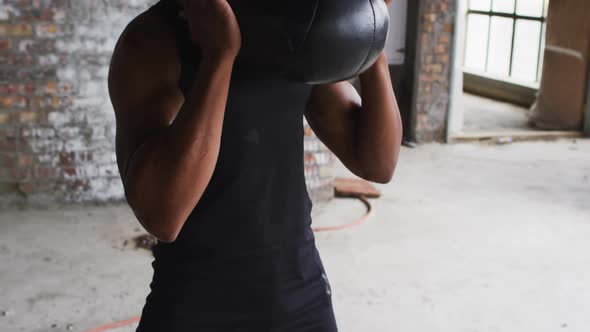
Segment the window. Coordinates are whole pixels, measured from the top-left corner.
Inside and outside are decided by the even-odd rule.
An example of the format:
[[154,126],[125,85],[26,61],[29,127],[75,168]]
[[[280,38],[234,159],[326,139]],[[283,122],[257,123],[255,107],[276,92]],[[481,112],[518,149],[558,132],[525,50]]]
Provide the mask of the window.
[[536,85],[540,81],[544,45],[545,41],[545,20],[549,0],[468,0],[467,29],[465,55],[465,69],[470,72],[507,81]]

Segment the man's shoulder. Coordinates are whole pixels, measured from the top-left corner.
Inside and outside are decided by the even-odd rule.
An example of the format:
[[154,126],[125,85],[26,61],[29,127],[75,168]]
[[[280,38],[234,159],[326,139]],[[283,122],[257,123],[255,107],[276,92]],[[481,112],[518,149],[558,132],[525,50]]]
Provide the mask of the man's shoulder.
[[174,34],[173,30],[167,23],[163,17],[151,10],[147,10],[135,17],[125,28],[119,38],[115,52],[126,54],[131,53],[135,55],[141,55],[141,59],[144,59],[149,62],[155,60],[159,63],[166,59],[173,60],[171,57],[175,55],[176,49]]
[[114,102],[124,100],[142,100],[148,94],[153,94],[153,89],[176,89],[179,75],[179,64],[173,29],[167,25],[162,17],[152,14],[149,10],[134,18],[124,29],[117,42],[110,62],[108,80],[109,92]]

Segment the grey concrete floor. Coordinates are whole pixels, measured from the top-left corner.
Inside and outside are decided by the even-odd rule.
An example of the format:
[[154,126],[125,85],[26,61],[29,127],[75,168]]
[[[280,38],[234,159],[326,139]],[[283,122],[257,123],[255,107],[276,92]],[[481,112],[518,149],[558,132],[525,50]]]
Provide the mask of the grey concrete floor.
[[[361,226],[343,231],[317,234],[317,240],[332,286],[336,315],[341,332],[469,332],[516,331],[523,332],[568,331],[585,332],[590,330],[590,140],[522,143],[499,146],[485,145],[427,145],[403,150],[395,181],[379,187],[385,195],[374,202],[375,217]],[[86,331],[99,325],[139,315],[152,273],[150,252],[136,249],[125,241],[141,232],[129,209],[124,205],[101,207],[56,208],[46,211],[0,212],[0,331]],[[324,225],[351,221],[364,213],[362,204],[352,200],[336,200],[328,204],[315,206],[314,223]],[[349,175],[339,164],[334,170],[338,175]],[[111,331],[133,331],[133,326]]]
[[527,114],[528,110],[526,108],[511,104],[466,93],[463,94],[464,111],[464,118],[463,131],[467,133],[475,132],[520,131],[533,131],[536,129],[529,125]]

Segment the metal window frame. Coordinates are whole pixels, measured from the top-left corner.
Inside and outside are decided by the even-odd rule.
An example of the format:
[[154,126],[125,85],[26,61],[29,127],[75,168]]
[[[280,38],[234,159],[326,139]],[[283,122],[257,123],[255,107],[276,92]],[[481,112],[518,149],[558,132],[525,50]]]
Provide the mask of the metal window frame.
[[[484,15],[489,17],[488,24],[487,42],[486,49],[486,58],[485,62],[484,73],[487,73],[489,68],[489,64],[490,42],[492,17],[498,17],[509,18],[513,20],[512,35],[509,64],[509,68],[508,79],[512,78],[515,40],[516,24],[517,20],[539,21],[541,25],[539,36],[539,48],[537,56],[537,68],[535,76],[535,83],[538,83],[540,79],[540,70],[542,54],[542,40],[546,29],[545,26],[547,13],[546,10],[549,0],[543,0],[543,9],[540,17],[516,14],[519,0],[514,1],[513,13],[496,12],[493,10],[494,4],[494,0],[490,0],[490,11],[474,10],[470,9],[472,0],[468,0],[467,6],[467,16],[472,14],[479,15]],[[469,28],[469,22],[467,19],[466,28],[466,35],[468,34]],[[467,48],[465,48],[466,53]]]

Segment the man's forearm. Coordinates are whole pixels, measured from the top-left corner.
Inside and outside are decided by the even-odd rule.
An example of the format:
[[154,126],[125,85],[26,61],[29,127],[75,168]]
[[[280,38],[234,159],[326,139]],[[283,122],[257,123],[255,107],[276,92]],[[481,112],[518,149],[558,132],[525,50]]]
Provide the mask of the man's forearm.
[[390,76],[388,63],[386,55],[382,52],[376,63],[359,77],[361,88],[362,106],[357,119],[357,133],[356,152],[363,169],[379,182],[386,182],[391,179],[397,162],[402,138],[402,123]]
[[203,148],[203,139],[212,139],[218,142],[221,136],[222,125],[228,94],[228,89],[234,61],[221,58],[207,58],[200,64],[198,73],[181,109],[173,122],[167,129],[168,139],[179,153],[196,153]]
[[141,147],[133,160],[128,179],[129,202],[143,226],[164,241],[173,241],[185,220],[200,198],[212,175],[218,156],[223,120],[233,62],[215,62],[213,63],[202,63],[193,86],[173,123],[158,135],[154,136]]

